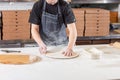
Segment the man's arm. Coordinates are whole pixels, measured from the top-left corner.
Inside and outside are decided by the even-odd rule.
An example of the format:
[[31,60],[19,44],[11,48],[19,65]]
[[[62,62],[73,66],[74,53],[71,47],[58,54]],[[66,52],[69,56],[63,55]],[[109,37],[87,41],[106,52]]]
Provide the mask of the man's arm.
[[46,53],[46,48],[47,50],[46,46],[42,40],[40,36],[39,29],[39,25],[33,24],[32,23],[31,32],[32,36],[35,41],[36,41],[40,48],[40,52],[42,53]]
[[76,28],[75,23],[70,23],[72,24],[67,24],[67,27],[69,31],[69,40],[68,45],[64,53],[65,56],[72,56],[73,54],[73,48],[75,44],[77,37],[77,32]]
[[77,37],[77,32],[75,23],[70,23],[72,24],[67,24],[67,27],[69,31],[69,38],[68,47],[66,48],[71,49],[72,49],[75,44]]

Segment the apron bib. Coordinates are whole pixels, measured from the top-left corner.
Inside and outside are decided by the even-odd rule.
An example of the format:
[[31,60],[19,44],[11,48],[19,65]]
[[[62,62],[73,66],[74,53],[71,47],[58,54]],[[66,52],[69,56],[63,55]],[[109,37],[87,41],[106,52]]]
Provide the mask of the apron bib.
[[55,14],[51,14],[45,11],[46,7],[46,1],[44,1],[44,3],[42,15],[41,21],[42,25],[42,28],[40,30],[41,37],[43,41],[46,45],[62,45],[62,44],[66,45],[68,42],[68,40],[66,34],[66,28],[64,23],[60,23],[59,20],[59,18],[62,18],[62,13],[61,15],[59,4],[58,5],[58,14],[54,15]]

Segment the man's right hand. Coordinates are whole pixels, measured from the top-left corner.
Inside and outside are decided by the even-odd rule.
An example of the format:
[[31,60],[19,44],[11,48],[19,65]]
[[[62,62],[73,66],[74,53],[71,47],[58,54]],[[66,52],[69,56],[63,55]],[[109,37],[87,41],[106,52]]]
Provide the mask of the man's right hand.
[[33,39],[36,41],[39,46],[39,50],[41,54],[44,53],[45,54],[47,50],[47,48],[43,41],[42,40],[40,36],[39,30],[40,26],[36,24],[32,24],[31,31]]
[[44,44],[42,44],[39,49],[40,53],[42,54],[46,54],[47,50],[47,46]]

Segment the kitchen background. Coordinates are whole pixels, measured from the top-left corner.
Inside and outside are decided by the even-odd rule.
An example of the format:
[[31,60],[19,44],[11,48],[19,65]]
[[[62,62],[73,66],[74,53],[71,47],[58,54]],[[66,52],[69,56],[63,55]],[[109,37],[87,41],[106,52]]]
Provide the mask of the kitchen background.
[[[116,41],[120,41],[120,0],[72,0],[68,0],[69,4],[70,4],[77,19],[77,23],[76,23],[78,31],[78,37],[76,43],[76,44],[80,45],[81,44],[97,44],[110,43]],[[27,45],[29,43],[34,43],[34,41],[31,36],[30,31],[30,24],[26,21],[28,21],[29,15],[33,5],[37,0],[0,0],[0,41],[0,47],[5,47],[7,44],[7,48],[10,44],[10,46],[17,46],[19,47]],[[94,29],[89,29],[89,32],[86,32],[87,27],[87,23],[93,19],[90,19],[86,16],[94,16],[92,15],[96,15],[95,20],[98,22],[94,23],[98,25],[91,25],[92,26],[94,26]],[[105,30],[104,33],[106,34],[102,34],[101,27],[103,31],[104,30]],[[92,14],[86,13],[88,11],[89,13],[89,9]],[[86,33],[90,33],[92,34],[91,35],[87,35]],[[22,29],[26,26],[26,30]],[[100,17],[101,16],[105,18],[97,18]],[[82,28],[81,30],[81,25],[83,25]],[[95,11],[99,11],[97,12],[95,14]],[[78,19],[80,19],[81,17],[82,21]],[[105,23],[101,21],[105,21],[106,23]],[[94,10],[91,8],[95,8]],[[101,25],[102,23],[104,25]],[[85,9],[80,9],[83,8]],[[22,36],[21,34],[22,31]],[[90,32],[95,32],[93,33]],[[93,22],[95,22],[94,20]],[[108,22],[106,22],[107,20]],[[92,22],[91,24],[93,24]],[[99,25],[97,24],[101,24]],[[102,12],[99,12],[100,11]],[[99,13],[99,16],[98,15]],[[96,20],[97,19],[99,20]],[[96,35],[93,35],[94,34]]]

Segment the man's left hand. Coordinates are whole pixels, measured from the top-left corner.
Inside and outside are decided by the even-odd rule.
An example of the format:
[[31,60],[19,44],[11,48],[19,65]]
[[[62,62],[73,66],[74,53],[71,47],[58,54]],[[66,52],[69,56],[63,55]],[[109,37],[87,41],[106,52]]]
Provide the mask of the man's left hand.
[[72,56],[73,54],[73,50],[71,49],[67,49],[62,53],[66,56]]

